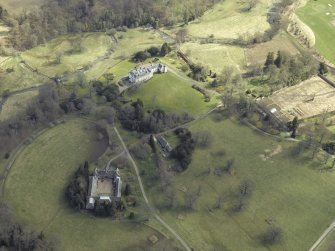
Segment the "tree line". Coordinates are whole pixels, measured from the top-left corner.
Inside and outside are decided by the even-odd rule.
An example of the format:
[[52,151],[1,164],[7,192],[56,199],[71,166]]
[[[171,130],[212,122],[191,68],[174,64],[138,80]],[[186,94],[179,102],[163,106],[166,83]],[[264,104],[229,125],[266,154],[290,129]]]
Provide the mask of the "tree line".
[[51,251],[56,250],[56,243],[47,239],[43,232],[36,232],[31,230],[19,223],[13,220],[8,208],[1,200],[0,202],[0,250],[10,250],[33,251],[42,250]]
[[18,16],[11,15],[1,8],[1,19],[13,28],[10,35],[11,41],[15,48],[21,50],[28,49],[45,42],[59,35],[68,33],[104,31],[115,28],[124,26],[133,28],[144,25],[150,25],[156,28],[162,25],[172,25],[178,22],[188,22],[200,16],[220,0],[189,0],[181,2],[176,0],[161,0],[157,1],[141,0],[113,0],[109,1],[99,0],[51,0],[45,2],[38,10],[24,11]]
[[[37,97],[32,100],[25,108],[23,111],[20,111],[6,120],[0,121],[0,137],[1,141],[0,148],[0,153],[3,157],[8,158],[12,150],[25,139],[29,138],[34,132],[53,124],[65,114],[85,110],[87,105],[83,99],[79,98],[73,93],[68,94],[62,99],[59,97],[58,92],[52,85],[47,85],[40,88]],[[28,139],[27,143],[29,143]]]
[[185,113],[179,115],[172,113],[167,113],[160,109],[156,109],[152,111],[145,111],[144,104],[142,100],[138,99],[138,100],[129,104],[124,105],[119,111],[118,116],[119,120],[124,128],[131,131],[135,131],[145,133],[156,133],[161,132],[169,128],[172,128],[185,123],[191,120],[192,118],[189,114]]

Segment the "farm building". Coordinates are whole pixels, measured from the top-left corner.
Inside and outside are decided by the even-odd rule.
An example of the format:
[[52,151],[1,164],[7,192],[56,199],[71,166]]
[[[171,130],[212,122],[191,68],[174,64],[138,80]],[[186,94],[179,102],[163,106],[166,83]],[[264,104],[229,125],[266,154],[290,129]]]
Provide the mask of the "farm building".
[[257,101],[258,106],[262,113],[266,114],[278,125],[285,125],[295,117],[301,119],[305,119],[318,116],[325,113],[334,112],[335,110],[335,88],[319,77],[315,76],[297,85],[285,88],[273,93],[271,96],[261,99]]
[[159,64],[149,64],[141,66],[129,72],[128,77],[128,81],[132,84],[136,84],[144,82],[150,80],[153,76],[153,74],[158,73],[166,73],[167,71],[167,66],[163,65],[165,64],[157,63]]
[[86,209],[94,209],[95,205],[107,202],[118,201],[121,199],[121,194],[122,182],[119,173],[118,169],[114,170],[98,170],[96,169],[93,174],[93,175],[89,177],[89,186],[87,199],[86,204]]
[[162,136],[157,136],[155,139],[156,143],[157,141],[161,149],[162,154],[166,157],[168,157],[170,154],[172,150],[172,148],[166,139]]

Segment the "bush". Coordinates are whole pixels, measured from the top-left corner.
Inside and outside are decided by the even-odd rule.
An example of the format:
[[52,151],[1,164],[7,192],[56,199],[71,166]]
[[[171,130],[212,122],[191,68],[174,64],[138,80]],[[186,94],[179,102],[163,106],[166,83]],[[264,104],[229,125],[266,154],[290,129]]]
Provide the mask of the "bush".
[[199,131],[194,134],[194,139],[197,147],[203,148],[207,148],[208,147],[212,144],[213,140],[212,134],[208,131]]
[[272,227],[271,227],[261,236],[261,240],[264,245],[273,245],[279,242],[282,238],[282,230],[280,228]]

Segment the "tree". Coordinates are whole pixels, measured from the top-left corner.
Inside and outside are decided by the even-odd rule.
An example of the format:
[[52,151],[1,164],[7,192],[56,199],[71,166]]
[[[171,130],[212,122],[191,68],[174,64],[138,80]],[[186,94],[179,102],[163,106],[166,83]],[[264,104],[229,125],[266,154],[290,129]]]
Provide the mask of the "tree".
[[130,212],[129,217],[130,220],[132,220],[136,217],[135,216],[134,212]]
[[298,127],[298,118],[296,115],[293,120],[290,123],[289,121],[288,128],[292,131],[291,136],[293,138],[297,137],[296,136],[296,131]]
[[184,43],[186,40],[187,34],[188,32],[186,28],[181,28],[183,29],[179,29],[176,34],[176,39],[177,43]]
[[161,56],[163,57],[167,55],[171,50],[170,46],[166,43],[164,43],[161,48],[160,53]]
[[327,73],[328,73],[328,69],[327,65],[323,62],[320,62],[318,71],[319,71],[320,74],[323,75]]
[[150,54],[152,57],[159,55],[160,51],[161,50],[157,47],[153,46],[151,47],[147,50]]
[[264,66],[264,71],[267,72],[270,66],[274,64],[274,54],[273,52],[269,52],[266,59]]
[[125,196],[129,196],[131,193],[131,189],[129,184],[127,183],[125,187],[124,194]]
[[264,233],[261,239],[262,239],[262,243],[265,245],[273,245],[277,243],[281,240],[282,236],[282,230],[279,228],[271,227]]
[[219,78],[220,83],[225,85],[229,85],[232,82],[234,70],[235,70],[234,67],[230,66],[226,67],[225,67],[221,73],[221,74]]
[[279,50],[278,50],[276,59],[274,60],[274,64],[279,68],[281,68],[284,60],[284,57],[281,51]]
[[57,51],[55,57],[55,62],[54,60],[55,64],[60,64],[63,56],[63,53],[61,51]]
[[212,144],[213,140],[212,134],[208,131],[199,131],[194,134],[194,139],[197,146],[201,148],[206,148],[210,146]]

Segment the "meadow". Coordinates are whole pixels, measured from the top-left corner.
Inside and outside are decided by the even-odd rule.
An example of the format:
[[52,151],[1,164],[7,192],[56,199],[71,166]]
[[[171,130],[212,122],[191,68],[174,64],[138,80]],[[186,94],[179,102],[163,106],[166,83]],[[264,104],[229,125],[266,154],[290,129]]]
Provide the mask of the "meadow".
[[[7,90],[11,91],[15,91],[35,86],[43,85],[46,81],[50,81],[49,80],[31,71],[24,66],[21,61],[20,57],[12,57],[0,63],[0,94]],[[11,72],[7,72],[8,69]]]
[[[305,156],[293,156],[292,151],[296,143],[280,141],[263,136],[243,125],[229,119],[217,121],[214,115],[189,126],[192,132],[209,131],[212,136],[212,145],[206,149],[196,149],[192,162],[187,171],[173,176],[173,182],[177,196],[177,208],[167,210],[163,208],[164,196],[157,192],[160,188],[158,183],[152,183],[145,189],[149,190],[150,198],[160,210],[164,220],[171,222],[172,227],[185,238],[188,243],[197,250],[270,250],[308,250],[326,228],[335,218],[333,207],[335,183],[335,174],[331,172],[319,172],[320,162],[308,160]],[[264,246],[261,242],[261,237],[270,226],[281,228],[283,233],[282,241],[273,246]],[[245,208],[239,213],[232,210],[239,200],[239,185],[246,180],[251,183],[251,193],[245,204]],[[196,204],[195,210],[187,210],[184,203],[185,191],[195,191],[200,188],[200,196]],[[224,168],[225,164],[228,159],[234,159],[234,171],[230,174],[224,172],[222,176],[214,175],[215,168]],[[215,209],[214,206],[219,196],[223,198],[222,209]],[[140,163],[143,171],[149,167],[148,163]],[[225,152],[221,156],[218,152]]]
[[29,225],[33,225],[38,230],[42,230],[48,237],[59,239],[59,250],[153,250],[146,239],[153,234],[157,235],[164,243],[164,237],[152,229],[141,224],[119,221],[114,221],[110,219],[98,218],[72,210],[65,199],[64,190],[70,178],[81,163],[86,159],[93,161],[101,155],[107,147],[102,142],[97,140],[98,136],[93,123],[77,119],[68,121],[49,130],[37,138],[21,152],[14,164],[5,184],[5,200],[18,218]]
[[235,68],[237,72],[242,72],[246,65],[246,61],[245,57],[244,48],[236,46],[223,45],[217,44],[204,44],[188,42],[181,45],[180,50],[187,55],[192,62],[198,64],[205,66],[217,73],[220,74],[225,67],[231,67]]
[[216,106],[217,102],[215,97],[212,98],[210,102],[205,102],[202,94],[194,89],[186,82],[173,74],[168,72],[164,74],[157,74],[150,80],[142,85],[136,90],[130,92],[132,93],[127,96],[134,101],[138,98],[142,100],[146,109],[161,109],[167,112],[187,112],[194,116],[200,115],[208,111]]
[[216,38],[238,38],[240,35],[247,34],[253,35],[258,32],[262,33],[270,27],[267,21],[267,11],[271,1],[267,0],[259,0],[255,8],[247,12],[240,11],[245,6],[241,2],[229,0],[230,1],[224,1],[218,4],[212,9],[208,11],[200,18],[192,22],[187,27],[189,36],[206,38],[212,35]]
[[302,8],[298,9],[296,13],[300,19],[312,29],[314,33],[316,38],[316,42],[315,47],[324,57],[334,64],[335,64],[335,55],[334,51],[335,37],[335,4],[333,1],[325,0],[319,0],[317,1],[308,1],[306,5]]
[[46,43],[24,52],[21,55],[22,59],[29,65],[35,69],[51,77],[64,74],[66,72],[73,72],[80,69],[104,56],[111,48],[112,42],[111,38],[104,33],[83,33],[81,34],[74,34],[60,36]]

